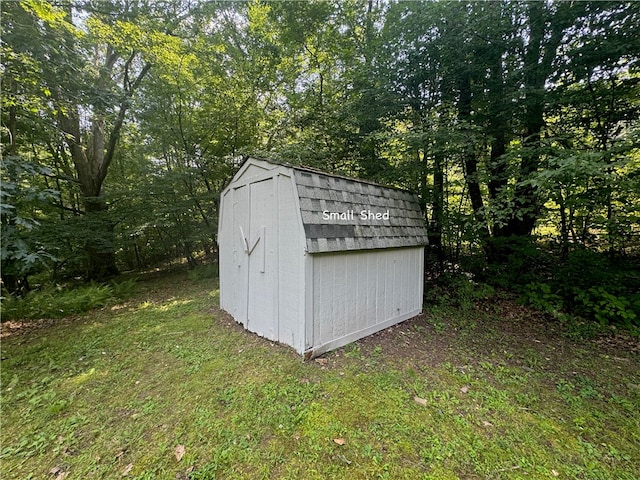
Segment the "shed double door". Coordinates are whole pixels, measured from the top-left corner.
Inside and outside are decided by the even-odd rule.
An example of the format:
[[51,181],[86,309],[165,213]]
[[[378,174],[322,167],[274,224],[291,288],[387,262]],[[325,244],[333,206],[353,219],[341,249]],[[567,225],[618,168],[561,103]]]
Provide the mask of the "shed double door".
[[237,240],[240,244],[236,251],[242,252],[238,267],[239,271],[236,295],[240,297],[236,303],[241,309],[237,318],[250,330],[271,340],[278,340],[278,321],[276,307],[277,270],[276,265],[277,232],[275,226],[276,216],[274,196],[274,179],[268,179],[248,184],[240,189],[235,215]]

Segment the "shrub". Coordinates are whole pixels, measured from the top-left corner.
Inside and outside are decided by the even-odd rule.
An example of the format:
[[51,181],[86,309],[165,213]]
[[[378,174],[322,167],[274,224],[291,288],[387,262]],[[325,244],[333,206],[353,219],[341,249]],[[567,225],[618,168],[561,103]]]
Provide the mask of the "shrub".
[[472,280],[468,274],[457,272],[445,272],[439,276],[437,280],[427,285],[425,289],[425,302],[437,305],[453,305],[464,308],[469,307],[479,300],[486,300],[494,296],[495,292],[493,287],[484,283],[477,283]]
[[541,311],[555,315],[562,309],[563,303],[562,297],[553,291],[550,284],[537,282],[529,284],[524,287],[520,298],[521,302],[531,306],[536,309]]
[[636,311],[640,305],[637,298],[616,295],[607,290],[605,287],[592,287],[587,290],[575,289],[575,300],[578,305],[576,309],[579,313],[586,317],[595,319],[602,325],[617,324],[629,328],[635,325],[640,325],[638,316]]
[[111,286],[113,294],[113,296],[120,300],[125,300],[133,295],[135,291],[137,284],[137,278],[130,278],[130,279],[119,281],[121,282],[115,281],[115,280],[111,282]]
[[481,277],[485,281],[500,288],[515,289],[531,283],[544,281],[548,276],[552,263],[549,253],[545,252],[542,245],[536,242],[534,238],[509,237],[509,238],[493,238],[487,248],[489,252],[489,262]]

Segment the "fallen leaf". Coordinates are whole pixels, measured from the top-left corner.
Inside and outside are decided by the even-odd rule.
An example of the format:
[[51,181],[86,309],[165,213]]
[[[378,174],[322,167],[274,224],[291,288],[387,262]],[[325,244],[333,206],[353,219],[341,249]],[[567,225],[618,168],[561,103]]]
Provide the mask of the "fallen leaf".
[[130,463],[124,468],[121,474],[122,477],[126,476],[130,473],[133,468],[133,463]]
[[552,468],[551,473],[554,477],[558,477],[559,475],[559,474],[554,468],[553,470]]
[[422,406],[427,406],[427,402],[428,403],[426,399],[416,396],[414,396],[414,401],[418,404]]
[[464,394],[468,393],[469,389],[469,387],[467,386],[463,386],[460,390],[460,392]]
[[316,358],[315,361],[317,363],[320,365],[327,365],[328,361],[326,358]]
[[344,438],[334,438],[333,440],[336,444],[341,445],[345,445],[346,442]]
[[178,462],[181,461],[182,457],[184,456],[185,452],[186,451],[185,446],[180,444],[181,445],[177,445],[174,452],[175,457]]
[[482,423],[484,427],[493,427],[493,424],[490,422],[483,420]]
[[58,474],[55,480],[64,480],[69,474],[69,472],[65,472],[63,471],[59,473]]
[[47,472],[51,475],[56,475],[62,471],[62,468],[58,466],[51,468],[49,472]]

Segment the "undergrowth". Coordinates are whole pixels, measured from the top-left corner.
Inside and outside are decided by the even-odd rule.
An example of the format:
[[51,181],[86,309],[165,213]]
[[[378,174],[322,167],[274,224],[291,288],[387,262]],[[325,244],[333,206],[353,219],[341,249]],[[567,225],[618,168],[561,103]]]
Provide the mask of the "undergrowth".
[[61,318],[86,312],[90,310],[114,304],[127,299],[135,292],[136,280],[132,278],[124,280],[115,280],[108,283],[92,283],[75,287],[53,286],[47,287],[40,290],[34,290],[21,297],[7,296],[2,299],[2,320],[5,321],[18,319],[25,320],[47,318]]
[[509,290],[519,295],[522,302],[563,321],[592,322],[602,327],[613,326],[624,329],[636,335],[640,334],[640,260],[636,258],[616,258],[607,253],[578,248],[563,256],[554,246],[529,239],[503,239],[498,245],[501,255],[494,258],[492,262],[469,262],[469,270],[475,279],[499,288]]

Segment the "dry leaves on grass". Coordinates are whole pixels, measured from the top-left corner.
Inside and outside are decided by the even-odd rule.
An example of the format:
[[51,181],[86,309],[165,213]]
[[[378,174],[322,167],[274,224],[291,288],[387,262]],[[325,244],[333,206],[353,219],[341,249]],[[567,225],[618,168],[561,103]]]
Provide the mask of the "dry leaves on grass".
[[414,396],[414,401],[418,404],[422,406],[427,406],[428,403],[426,399],[416,396]]
[[133,468],[133,463],[130,463],[124,468],[121,474],[121,477],[125,477],[126,476],[130,473]]
[[177,445],[174,451],[174,454],[177,461],[180,462],[184,455],[186,451],[185,446],[180,444],[178,445]]
[[344,438],[334,438],[333,441],[337,444],[343,446],[341,445],[345,445],[346,442]]
[[52,468],[49,472],[50,475],[55,476],[55,480],[64,480],[69,474],[69,472],[63,470],[63,468],[59,466],[57,466]]

